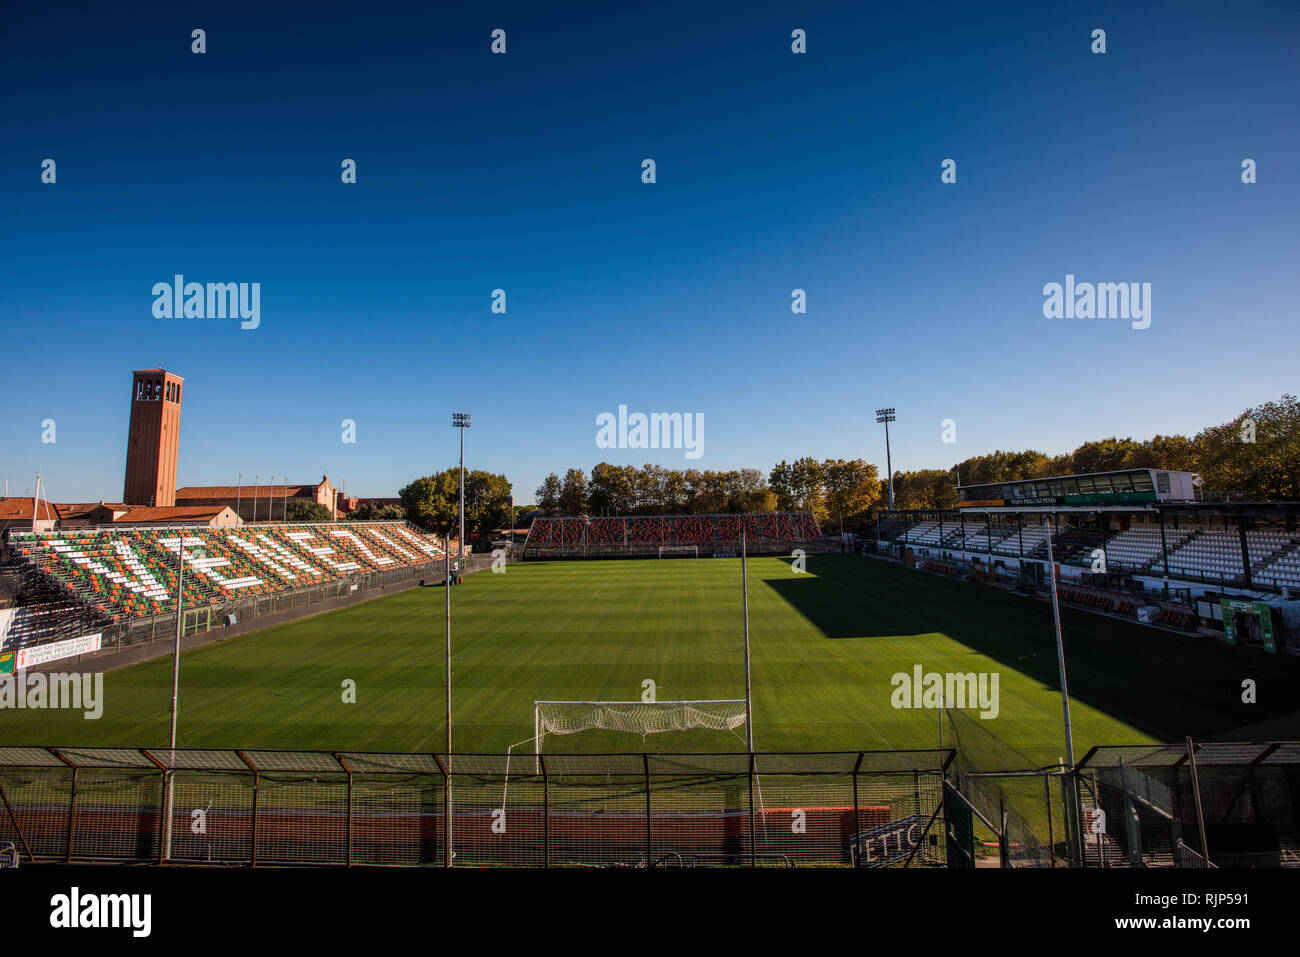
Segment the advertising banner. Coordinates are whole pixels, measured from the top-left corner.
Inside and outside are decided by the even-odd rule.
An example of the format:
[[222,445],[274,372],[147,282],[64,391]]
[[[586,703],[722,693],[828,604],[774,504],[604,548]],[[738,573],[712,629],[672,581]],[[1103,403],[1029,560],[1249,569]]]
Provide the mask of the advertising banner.
[[16,665],[17,671],[42,664],[99,650],[102,642],[102,634],[97,634],[21,649],[17,652]]

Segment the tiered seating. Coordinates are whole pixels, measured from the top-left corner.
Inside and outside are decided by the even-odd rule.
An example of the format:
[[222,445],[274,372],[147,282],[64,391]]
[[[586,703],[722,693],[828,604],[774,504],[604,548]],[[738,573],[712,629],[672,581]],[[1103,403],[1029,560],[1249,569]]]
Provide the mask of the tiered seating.
[[1207,578],[1213,580],[1244,581],[1240,536],[1236,530],[1210,529],[1194,534],[1179,548],[1171,550],[1169,556],[1170,574],[1176,577]]
[[1094,550],[1102,547],[1105,540],[1104,534],[1098,529],[1073,529],[1064,529],[1053,538],[1054,557],[1057,563],[1088,566],[1091,562]]
[[[985,525],[967,525],[965,531],[965,542],[964,546],[967,551],[988,552],[995,549],[1010,535],[1015,535],[1015,530],[1013,526],[1009,531],[1005,526],[994,526],[990,531]],[[960,534],[949,541],[949,547],[962,547]]]
[[1040,524],[1038,525],[1026,525],[1020,530],[1019,537],[1023,542],[1024,555],[1028,556],[1033,555],[1037,557],[1041,549],[1041,558],[1046,556],[1046,544],[1052,532],[1052,526],[1048,524]]
[[1252,565],[1252,576],[1261,581],[1274,583],[1278,586],[1285,585],[1300,587],[1300,536],[1274,529],[1248,530],[1246,534]]
[[976,519],[965,523],[964,543],[962,525],[956,522],[923,521],[908,529],[905,536],[900,533],[894,543],[960,549],[975,552],[991,552],[1013,556],[1019,556],[1021,537],[1023,531],[1025,553],[1029,554],[1035,547],[1045,542],[1047,526],[1025,526],[1022,531],[1014,522],[993,522],[991,529],[982,521]]
[[208,605],[247,596],[272,594],[361,573],[422,565],[442,557],[442,550],[405,523],[357,523],[342,524],[264,525],[224,529],[193,528],[95,529],[38,534],[24,533],[11,535],[11,545],[63,593],[109,619],[140,617],[171,610],[175,601],[179,559],[184,561],[182,596],[186,606]]
[[[1159,526],[1137,525],[1113,535],[1106,544],[1107,562],[1127,569],[1144,570],[1151,566],[1162,558],[1162,545],[1161,532]],[[1190,533],[1185,530],[1177,531],[1168,528],[1165,535],[1165,542],[1171,551],[1186,541]]]
[[[936,521],[923,521],[906,530],[905,534],[900,534],[896,541],[901,544],[905,541],[909,544],[939,546],[941,542],[940,535],[940,523]],[[950,524],[943,529],[945,536],[950,534],[953,526]]]
[[65,600],[56,600],[48,602],[0,610],[0,651],[11,651],[45,642],[87,633],[88,628],[83,625],[86,619],[79,605]]
[[777,543],[798,543],[821,537],[820,529],[811,513],[769,513],[754,515],[695,515],[539,518],[534,520],[524,546],[525,554],[581,554],[585,552],[614,553],[622,549],[644,552],[662,547],[695,546],[702,550],[739,549],[742,527],[748,540],[755,547]]
[[1288,552],[1258,567],[1253,573],[1257,579],[1266,582],[1271,582],[1277,585],[1288,585],[1294,587],[1300,587],[1300,546],[1296,546]]

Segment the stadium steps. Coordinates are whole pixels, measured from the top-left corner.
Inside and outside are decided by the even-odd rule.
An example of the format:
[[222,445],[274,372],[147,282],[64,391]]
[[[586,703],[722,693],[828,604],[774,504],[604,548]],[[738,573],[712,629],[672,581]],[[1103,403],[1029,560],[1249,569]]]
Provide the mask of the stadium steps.
[[[1086,830],[1084,845],[1085,867],[1103,867],[1112,868],[1132,866],[1124,851],[1108,832],[1102,832],[1099,846],[1096,834]],[[1085,823],[1093,820],[1095,805],[1092,801],[1081,801],[1082,819]]]
[[1275,549],[1259,560],[1252,562],[1252,573],[1263,571],[1275,563],[1287,557],[1300,557],[1300,543],[1292,540]]

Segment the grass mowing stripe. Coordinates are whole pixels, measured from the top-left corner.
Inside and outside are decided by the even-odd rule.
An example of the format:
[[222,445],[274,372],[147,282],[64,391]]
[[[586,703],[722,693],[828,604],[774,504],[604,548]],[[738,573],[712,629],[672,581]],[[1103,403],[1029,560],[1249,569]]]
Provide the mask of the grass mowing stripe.
[[[778,557],[749,560],[755,743],[760,750],[923,748],[938,744],[938,717],[933,711],[893,708],[891,677],[920,665],[925,672],[998,672],[999,716],[984,723],[996,738],[1048,765],[1064,751],[1050,606],[1014,594],[853,557],[815,555],[802,575]],[[470,576],[453,593],[453,733],[457,750],[500,751],[532,734],[532,703],[538,699],[640,699],[643,679],[654,679],[659,700],[744,696],[739,559],[666,560],[528,563]],[[187,746],[403,750],[441,746],[444,728],[444,591],[426,587],[188,651],[182,658],[180,740]],[[1142,627],[1066,607],[1061,611],[1079,756],[1091,745],[1231,735],[1254,725],[1274,737],[1300,737],[1300,661]],[[0,741],[7,744],[157,746],[167,739],[171,661],[167,657],[106,674],[104,718],[86,722],[80,712],[0,710]],[[647,738],[603,732],[547,739],[547,750],[735,750],[734,735],[696,730]],[[1258,705],[1240,702],[1241,679],[1258,681]],[[340,682],[357,681],[357,704],[343,704]]]

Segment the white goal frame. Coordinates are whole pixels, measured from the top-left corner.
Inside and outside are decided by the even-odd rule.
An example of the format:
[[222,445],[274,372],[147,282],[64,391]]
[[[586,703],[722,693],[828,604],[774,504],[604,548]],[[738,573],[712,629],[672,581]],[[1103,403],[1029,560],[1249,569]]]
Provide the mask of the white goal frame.
[[662,560],[665,556],[665,551],[672,553],[690,554],[693,557],[698,559],[699,556],[698,545],[687,545],[665,546],[661,545],[659,548],[659,553],[658,557]]
[[[543,739],[547,733],[543,731],[540,713],[542,705],[570,705],[590,707],[597,706],[624,707],[723,705],[735,705],[746,706],[746,720],[748,720],[747,699],[693,699],[683,700],[644,702],[640,700],[630,701],[592,701],[570,700],[534,700],[534,732],[535,754],[540,756]],[[652,730],[642,734],[643,740],[646,734],[657,733]]]

